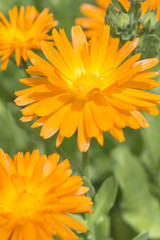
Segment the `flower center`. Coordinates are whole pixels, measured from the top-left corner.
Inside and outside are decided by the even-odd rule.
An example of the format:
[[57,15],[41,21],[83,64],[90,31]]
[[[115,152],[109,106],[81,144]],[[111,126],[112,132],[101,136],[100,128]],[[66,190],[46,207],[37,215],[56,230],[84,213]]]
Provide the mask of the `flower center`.
[[103,79],[97,75],[92,73],[88,73],[86,74],[82,74],[74,81],[73,85],[76,90],[77,91],[81,94],[79,95],[84,95],[84,96],[88,94],[90,92],[95,90],[99,90],[101,86],[102,82]]
[[12,42],[12,47],[15,48],[19,47],[20,46],[24,46],[22,45],[26,42],[27,36],[25,32],[25,31],[22,30],[15,27],[15,28],[10,29],[9,31],[5,31],[3,35],[5,36],[3,37],[7,40],[5,41],[9,41]]
[[26,190],[20,194],[14,199],[12,203],[13,203],[12,207],[14,207],[14,211],[19,218],[24,219],[31,215],[39,206],[39,202],[38,195],[35,193],[26,192],[28,191]]
[[23,45],[21,44],[26,41],[26,39],[25,35],[23,31],[19,29],[17,29],[12,33],[11,37],[13,44],[15,40],[15,44],[19,43],[19,44]]

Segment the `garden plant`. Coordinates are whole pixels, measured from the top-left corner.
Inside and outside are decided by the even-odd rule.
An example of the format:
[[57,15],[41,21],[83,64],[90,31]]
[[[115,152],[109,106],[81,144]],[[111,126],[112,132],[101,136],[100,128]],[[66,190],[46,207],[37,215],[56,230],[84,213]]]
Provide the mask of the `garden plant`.
[[0,240],[143,240],[160,240],[160,118],[159,114],[160,96],[159,92],[160,50],[160,0],[154,0],[15,0],[0,1],[0,58],[1,64],[0,79]]

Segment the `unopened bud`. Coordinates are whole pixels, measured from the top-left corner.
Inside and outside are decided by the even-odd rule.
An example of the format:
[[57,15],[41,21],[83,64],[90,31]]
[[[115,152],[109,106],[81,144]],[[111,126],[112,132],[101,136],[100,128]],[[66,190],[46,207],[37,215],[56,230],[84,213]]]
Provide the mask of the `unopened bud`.
[[156,17],[155,12],[151,11],[149,12],[148,12],[143,16],[142,21],[142,25],[145,27],[149,27],[153,28],[155,26],[156,22]]
[[117,27],[123,30],[126,29],[130,22],[130,19],[128,15],[124,13],[119,13],[116,18],[116,23]]

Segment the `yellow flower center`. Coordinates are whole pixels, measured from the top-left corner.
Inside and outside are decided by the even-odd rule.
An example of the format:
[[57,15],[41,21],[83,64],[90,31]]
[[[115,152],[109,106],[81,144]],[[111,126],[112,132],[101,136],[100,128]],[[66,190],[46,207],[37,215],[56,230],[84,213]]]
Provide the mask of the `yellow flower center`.
[[17,208],[16,207],[17,214],[22,215],[26,215],[30,214],[33,210],[35,210],[36,207],[37,209],[37,198],[36,194],[32,193],[25,193],[21,195],[17,198],[16,202]]
[[85,73],[87,74],[82,74],[74,81],[73,86],[76,90],[77,91],[78,91],[80,95],[84,96],[91,92],[91,91],[98,90],[100,89],[102,82],[103,79],[97,75],[92,73]]
[[11,32],[11,34],[10,38],[13,44],[14,44],[14,41],[18,46],[18,44],[22,45],[22,43],[26,42],[26,38],[25,34],[22,30],[16,29],[14,30],[16,31]]
[[34,214],[36,210],[37,210],[40,205],[40,200],[38,194],[33,192],[29,192],[26,190],[23,191],[23,192],[19,194],[14,198],[11,200],[10,204],[10,208],[13,213],[17,216],[21,223],[22,222],[24,221]]
[[7,42],[9,41],[12,45],[12,47],[13,49],[21,46],[25,47],[25,43],[27,42],[28,38],[28,36],[25,30],[22,30],[15,27],[16,28],[12,28],[6,31],[5,29],[5,32],[3,34],[4,38]]

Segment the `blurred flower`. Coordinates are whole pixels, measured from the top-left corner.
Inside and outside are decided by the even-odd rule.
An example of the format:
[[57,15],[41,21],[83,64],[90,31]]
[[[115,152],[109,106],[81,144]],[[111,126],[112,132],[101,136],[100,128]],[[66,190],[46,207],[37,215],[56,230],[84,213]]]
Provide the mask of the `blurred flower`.
[[14,6],[9,12],[10,23],[0,11],[0,20],[1,18],[0,27],[0,54],[2,63],[1,70],[5,70],[8,64],[8,62],[12,54],[15,53],[15,58],[17,66],[20,66],[21,56],[25,62],[27,60],[26,49],[40,49],[40,42],[43,40],[49,40],[50,36],[46,33],[54,27],[59,23],[53,19],[53,14],[48,14],[49,9],[45,9],[39,14],[34,6],[27,6],[25,11],[23,6],[20,7],[19,14],[17,6]]
[[155,115],[159,112],[156,107],[160,102],[160,96],[138,89],[150,89],[159,86],[159,82],[149,79],[159,74],[156,72],[145,71],[158,63],[157,58],[143,60],[137,62],[141,54],[137,54],[124,61],[135,48],[138,43],[138,39],[127,43],[120,49],[118,48],[120,39],[116,38],[110,41],[110,27],[105,25],[99,37],[94,36],[90,41],[88,46],[86,38],[81,28],[77,26],[72,28],[72,46],[67,38],[63,29],[58,32],[54,29],[53,32],[53,37],[57,50],[45,42],[42,42],[42,49],[49,62],[46,61],[31,51],[27,51],[33,66],[28,69],[28,73],[39,76],[40,77],[22,79],[19,81],[30,87],[15,93],[18,97],[15,101],[17,105],[21,106],[30,105],[21,110],[24,116],[20,119],[24,122],[40,117],[32,126],[32,128],[42,126],[40,135],[46,138],[53,136],[59,129],[59,133],[56,144],[58,148],[65,137],[71,137],[78,128],[77,140],[80,151],[87,151],[89,147],[91,138],[95,137],[100,144],[103,145],[103,131],[107,131],[120,142],[125,140],[122,129],[127,126],[136,129],[142,127],[150,127],[139,110]]
[[0,149],[0,190],[1,194],[0,203],[0,226],[1,224],[0,232],[1,240],[17,240],[23,239],[42,240],[46,239],[50,240],[54,239],[51,234],[56,235],[62,239],[79,239],[69,228],[82,232],[86,232],[86,228],[77,221],[72,218],[68,213],[92,212],[91,208],[92,204],[89,197],[84,196],[84,193],[88,191],[88,187],[82,187],[82,179],[78,176],[70,176],[72,172],[69,162],[67,159],[58,164],[59,158],[58,154],[50,155],[47,159],[46,155],[40,156],[39,150],[35,150],[31,154],[28,152],[24,155],[20,152],[14,157],[14,161]]
[[[80,8],[81,12],[87,17],[82,17],[78,18],[75,20],[76,24],[80,25],[82,28],[86,29],[85,33],[88,38],[89,38],[93,35],[91,34],[99,34],[99,32],[102,29],[105,22],[106,9],[111,2],[112,4],[112,1],[110,0],[96,0],[96,1],[98,5],[97,7],[93,5],[85,3],[82,4]],[[142,15],[144,15],[147,11],[149,7],[150,12],[151,10],[155,11],[157,8],[157,14],[156,16],[158,21],[160,18],[160,1],[158,0],[147,0],[141,3]],[[130,7],[130,1],[126,0],[119,0],[119,1],[126,10],[128,11]]]

